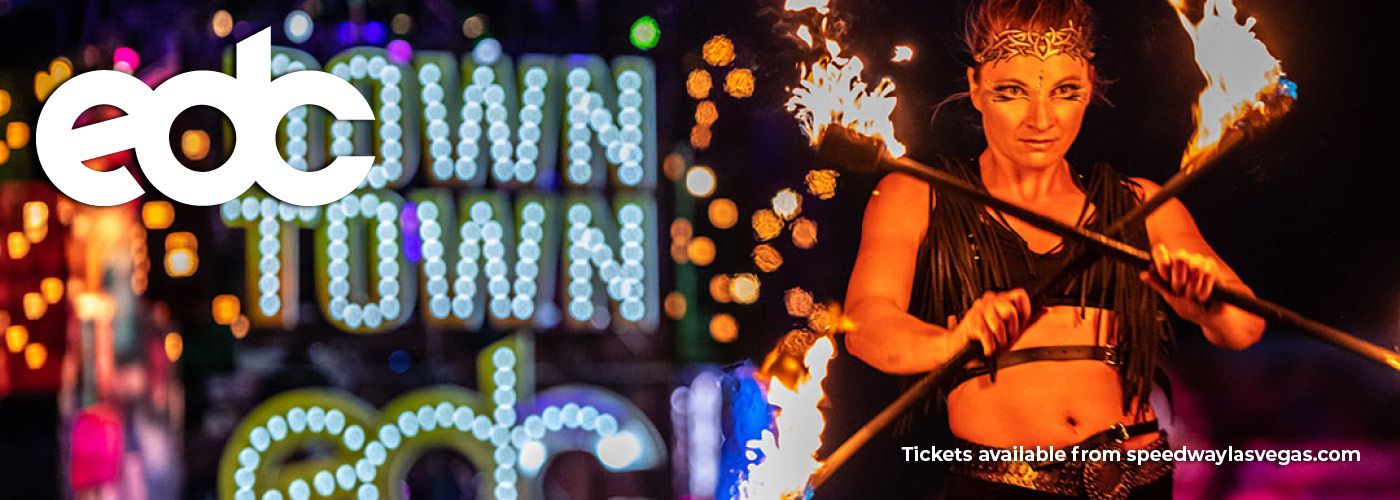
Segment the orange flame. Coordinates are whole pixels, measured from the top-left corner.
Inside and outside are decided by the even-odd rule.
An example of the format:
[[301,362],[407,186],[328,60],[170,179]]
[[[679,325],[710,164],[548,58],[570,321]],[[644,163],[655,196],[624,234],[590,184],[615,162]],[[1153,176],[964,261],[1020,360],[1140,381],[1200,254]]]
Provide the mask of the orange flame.
[[814,457],[821,445],[820,436],[825,424],[818,405],[823,396],[821,385],[827,374],[827,364],[834,355],[834,346],[829,336],[818,338],[806,352],[804,359],[809,371],[807,377],[798,383],[795,391],[776,381],[770,383],[767,396],[768,402],[778,408],[775,423],[777,434],[767,430],[763,431],[761,439],[748,442],[747,447],[762,454],[765,460],[750,467],[748,478],[740,488],[740,499],[766,500],[799,498],[804,492],[808,479],[822,464]]
[[[896,106],[895,85],[889,78],[882,78],[877,85],[868,89],[862,78],[864,63],[859,57],[842,57],[840,43],[827,37],[824,41],[825,54],[809,67],[802,66],[801,81],[786,104],[786,109],[795,114],[803,131],[815,146],[826,125],[839,124],[864,135],[880,138],[891,156],[902,157],[906,147],[896,139],[890,116]],[[801,10],[807,8],[817,8],[819,12],[826,12],[826,2],[819,0],[788,0],[787,10]],[[813,45],[812,36],[803,26],[798,29],[797,36],[809,46]]]
[[1193,43],[1196,60],[1207,82],[1194,111],[1198,126],[1183,158],[1183,166],[1200,153],[1211,148],[1220,141],[1225,131],[1250,111],[1263,106],[1262,96],[1275,88],[1283,74],[1279,61],[1270,54],[1264,44],[1251,32],[1255,19],[1250,17],[1241,25],[1235,21],[1236,9],[1230,0],[1204,0],[1204,14],[1199,22],[1192,23],[1185,14],[1185,0],[1170,0]]

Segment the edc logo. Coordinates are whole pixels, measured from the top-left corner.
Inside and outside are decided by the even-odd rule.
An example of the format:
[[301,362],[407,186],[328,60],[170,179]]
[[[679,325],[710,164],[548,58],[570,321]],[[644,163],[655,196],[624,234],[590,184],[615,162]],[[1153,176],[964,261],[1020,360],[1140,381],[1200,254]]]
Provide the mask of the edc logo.
[[[217,205],[238,197],[256,183],[279,200],[295,205],[320,206],[341,199],[364,181],[374,162],[374,156],[341,156],[318,171],[300,171],[287,164],[278,152],[275,140],[278,123],[290,109],[307,104],[322,107],[341,120],[374,120],[370,105],[352,84],[326,72],[301,71],[270,79],[270,30],[266,29],[236,44],[236,77],[213,71],[195,71],[177,75],[153,89],[129,74],[110,70],[85,73],[69,80],[52,94],[40,114],[36,132],[36,146],[41,166],[54,184],[70,198],[89,205],[110,206],[129,202],[145,192],[126,167],[99,173],[80,162],[134,147],[147,178],[155,188],[177,202],[199,206]],[[187,170],[175,157],[167,140],[172,119],[189,107],[208,104],[228,116],[240,141],[224,164],[210,172]],[[72,127],[81,113],[101,103],[121,108],[127,115],[76,129]]]

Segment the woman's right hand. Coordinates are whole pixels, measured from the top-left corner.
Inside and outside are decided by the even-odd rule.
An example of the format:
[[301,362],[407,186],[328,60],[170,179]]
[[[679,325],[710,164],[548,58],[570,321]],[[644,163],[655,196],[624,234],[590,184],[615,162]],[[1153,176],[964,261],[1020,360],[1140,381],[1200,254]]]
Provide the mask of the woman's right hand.
[[974,302],[954,329],[954,333],[965,338],[970,342],[980,343],[985,356],[990,357],[997,351],[1012,344],[1021,335],[1023,326],[1028,326],[1032,310],[1028,296],[1024,289],[1016,289],[1004,292],[988,292]]

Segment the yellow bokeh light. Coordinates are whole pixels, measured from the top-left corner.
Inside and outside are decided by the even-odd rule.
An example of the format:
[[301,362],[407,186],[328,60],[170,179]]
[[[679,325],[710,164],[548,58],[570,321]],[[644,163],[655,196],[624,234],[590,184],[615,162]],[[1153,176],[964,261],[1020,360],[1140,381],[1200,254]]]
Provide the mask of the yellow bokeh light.
[[36,99],[43,103],[53,91],[73,75],[71,62],[66,57],[60,57],[51,61],[47,70],[41,70],[35,74],[34,83],[34,90]]
[[813,312],[814,304],[813,296],[808,292],[800,288],[792,288],[785,293],[784,300],[786,310],[789,315],[796,317],[807,317]]
[[709,285],[710,294],[713,300],[718,303],[728,303],[732,301],[731,286],[732,279],[727,275],[723,274],[717,274],[711,278]]
[[734,276],[731,282],[731,294],[734,302],[741,304],[752,304],[758,300],[760,288],[760,281],[757,276],[751,273],[743,273]]
[[219,10],[214,15],[211,22],[211,28],[215,35],[221,38],[228,36],[231,32],[233,27],[233,20],[231,14],[225,10]]
[[733,42],[723,35],[717,35],[704,44],[702,48],[702,54],[705,61],[709,64],[715,66],[725,66],[731,63],[735,58],[735,50]]
[[48,229],[49,210],[47,204],[41,201],[26,202],[23,206],[23,231],[26,239],[32,244],[36,244],[42,241],[47,235]]
[[6,127],[6,142],[9,148],[16,149],[24,147],[28,144],[30,138],[31,132],[27,123],[21,122],[10,122]]
[[725,313],[721,313],[711,317],[709,328],[711,336],[716,342],[727,343],[734,341],[737,337],[737,323],[735,319],[732,315]]
[[687,248],[687,255],[689,260],[700,266],[705,266],[711,264],[714,259],[716,250],[715,245],[709,237],[702,237],[693,238]]
[[180,142],[182,152],[186,158],[196,161],[202,160],[207,157],[210,150],[210,137],[206,131],[199,129],[189,129],[182,133]]
[[237,296],[229,294],[223,294],[215,297],[212,302],[212,314],[216,323],[220,325],[231,325],[240,316],[241,306],[240,301]]
[[761,244],[754,248],[752,256],[755,263],[760,270],[764,272],[772,272],[779,268],[783,263],[783,259],[780,253],[770,245],[766,244]]
[[815,170],[808,172],[805,178],[808,191],[811,194],[822,200],[826,200],[833,197],[836,186],[836,180],[839,174],[832,170]]
[[29,334],[27,328],[22,325],[9,325],[5,330],[5,340],[7,349],[11,353],[18,353],[22,351],[29,340]]
[[775,213],[784,219],[791,220],[801,212],[801,198],[792,189],[783,189],[776,194],[772,200],[772,206]]
[[23,294],[22,305],[26,318],[32,321],[40,319],[47,311],[48,304],[40,293],[34,292]]
[[198,240],[191,232],[174,232],[167,235],[165,241],[165,248],[167,252],[178,249],[198,250]]
[[169,228],[173,222],[174,214],[172,203],[165,201],[149,201],[144,204],[142,208],[142,220],[145,228],[155,230],[161,230]]
[[732,200],[724,198],[719,198],[712,201],[708,207],[708,215],[711,225],[720,229],[727,229],[737,224],[738,214],[737,206]]
[[670,250],[672,261],[677,264],[685,264],[689,262],[688,251],[689,242],[688,239],[685,243],[673,242]]
[[744,98],[752,96],[755,88],[755,80],[751,70],[744,68],[736,68],[725,75],[724,91],[736,98]]
[[686,178],[686,184],[688,192],[693,196],[699,198],[708,197],[714,192],[716,181],[714,172],[708,166],[694,166],[688,172]]
[[245,338],[250,329],[250,319],[245,315],[240,315],[233,323],[230,327],[232,333],[235,338],[240,339]]
[[164,348],[168,360],[173,363],[179,360],[183,352],[183,339],[180,333],[176,332],[169,332],[164,339]]
[[707,98],[712,87],[713,83],[709,72],[703,69],[697,69],[690,72],[687,78],[686,84],[687,92],[690,96],[697,100]]
[[194,251],[186,248],[179,248],[167,253],[164,260],[164,266],[167,274],[172,277],[179,278],[191,276],[197,271],[198,265],[198,258]]
[[47,359],[47,349],[43,344],[37,343],[29,343],[24,350],[24,358],[29,369],[36,370],[42,367],[45,363]]
[[667,316],[674,320],[679,320],[684,317],[687,310],[687,302],[683,294],[677,291],[672,291],[667,294],[664,301],[664,309]]
[[6,91],[0,88],[0,115],[7,114],[11,106],[11,95]]
[[828,335],[836,332],[837,330],[848,331],[852,325],[849,319],[844,316],[840,305],[833,302],[823,305],[817,306],[808,318],[808,327],[819,335]]
[[697,104],[697,108],[695,114],[695,119],[696,123],[707,126],[714,124],[718,116],[717,108],[713,102],[708,100],[704,100]]
[[693,147],[703,150],[708,148],[710,144],[712,136],[710,128],[707,126],[698,124],[692,127],[690,138],[690,142]]
[[752,218],[752,225],[755,231],[756,237],[761,241],[768,241],[778,236],[781,232],[783,228],[783,221],[774,211],[767,209],[756,211]]
[[793,223],[792,232],[792,237],[794,245],[802,249],[810,249],[817,243],[817,226],[815,222],[809,219],[803,218],[799,218]]
[[673,152],[667,155],[663,162],[663,171],[667,178],[673,181],[679,180],[685,171],[685,159],[681,154]]
[[8,146],[4,142],[0,142],[0,166],[8,161],[10,155]]
[[40,284],[41,295],[48,304],[56,304],[62,299],[65,286],[62,279],[55,277],[50,277],[42,280]]
[[10,259],[16,260],[24,258],[27,254],[30,248],[30,243],[23,233],[17,232],[10,232],[7,237],[7,247]]

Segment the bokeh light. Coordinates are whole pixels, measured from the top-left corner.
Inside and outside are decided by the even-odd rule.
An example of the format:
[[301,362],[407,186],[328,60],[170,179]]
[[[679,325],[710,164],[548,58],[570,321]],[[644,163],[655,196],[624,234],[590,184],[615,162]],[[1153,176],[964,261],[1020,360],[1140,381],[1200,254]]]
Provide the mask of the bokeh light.
[[690,142],[692,146],[698,149],[706,149],[709,147],[711,140],[711,132],[708,126],[698,124],[691,128]]
[[693,196],[699,198],[708,197],[714,192],[716,181],[713,170],[706,166],[697,165],[689,169],[686,178],[686,184],[688,192]]
[[168,360],[173,363],[179,360],[183,352],[183,339],[180,333],[176,332],[169,332],[164,339],[164,349]]
[[631,26],[630,35],[630,39],[632,44],[639,49],[644,50],[649,50],[655,47],[659,43],[660,33],[660,29],[656,20],[649,16],[643,16],[635,21]]
[[681,154],[672,152],[663,159],[663,172],[667,178],[673,181],[679,180],[685,171],[685,159]]
[[167,201],[149,201],[143,204],[142,211],[142,218],[143,224],[147,229],[156,230],[168,229],[173,224],[174,214],[173,207],[171,203]]
[[809,193],[822,200],[826,200],[833,197],[836,186],[836,181],[839,174],[835,170],[815,170],[808,172],[805,178],[806,185]]
[[785,308],[789,315],[796,317],[807,317],[813,312],[814,306],[814,299],[810,292],[799,288],[792,288],[785,292],[784,299]]
[[245,315],[240,315],[233,323],[230,327],[232,333],[235,338],[240,339],[244,338],[248,334],[250,327],[250,319]]
[[710,126],[716,122],[718,115],[717,109],[715,105],[712,101],[704,100],[697,104],[695,115],[695,122],[701,125]]
[[462,25],[462,33],[469,39],[474,39],[481,36],[485,33],[487,26],[487,17],[482,14],[478,14],[465,19]]
[[709,291],[713,300],[718,303],[730,303],[733,299],[731,292],[731,283],[732,279],[727,274],[717,274],[710,279],[709,286]]
[[679,320],[684,317],[687,310],[687,302],[683,294],[677,291],[671,291],[665,297],[663,305],[666,315],[673,320]]
[[363,40],[367,43],[374,45],[378,45],[384,41],[386,34],[386,29],[382,23],[375,21],[371,21],[364,24],[362,30]]
[[752,218],[752,226],[759,241],[768,241],[778,236],[781,232],[783,228],[783,221],[774,211],[767,209],[756,211]]
[[731,294],[734,302],[741,304],[752,304],[758,300],[760,288],[760,281],[757,276],[751,273],[741,273],[733,277],[731,281]]
[[29,339],[29,334],[26,326],[20,325],[10,325],[4,329],[6,347],[10,353],[18,353],[23,350]]
[[703,69],[697,69],[690,72],[687,78],[686,83],[687,93],[692,97],[698,100],[707,98],[713,85],[712,78],[709,72]]
[[113,59],[113,68],[118,71],[129,73],[135,72],[140,67],[140,58],[136,51],[128,47],[120,47],[114,50]]
[[284,21],[284,34],[291,42],[299,44],[309,39],[315,27],[310,15],[303,11],[299,10],[294,10],[287,15]]
[[412,30],[412,19],[408,14],[402,13],[394,15],[391,21],[391,28],[394,33],[398,35],[406,35]]
[[196,161],[202,160],[207,157],[210,150],[210,139],[208,135],[204,130],[196,129],[190,129],[182,132],[180,142],[181,146],[181,150],[185,157],[191,160]]
[[708,209],[708,215],[711,225],[720,229],[727,229],[732,227],[737,223],[738,217],[738,212],[736,204],[732,200],[725,198],[718,198],[710,202]]
[[48,232],[49,209],[47,204],[42,201],[31,201],[23,204],[22,208],[23,216],[22,227],[25,238],[29,243],[34,244],[40,243],[46,236]]
[[783,263],[783,259],[780,253],[770,245],[766,244],[761,244],[754,248],[752,256],[755,263],[760,270],[764,272],[772,272],[778,269]]
[[792,233],[792,237],[794,245],[802,249],[810,249],[817,243],[817,227],[816,222],[805,218],[799,218],[793,222]]
[[903,45],[899,46],[895,46],[894,55],[891,60],[894,62],[906,62],[912,59],[914,53],[912,48],[908,46]]
[[215,297],[211,304],[211,310],[214,321],[220,325],[232,325],[241,314],[241,305],[240,300],[237,296],[229,294],[222,294]]
[[228,36],[231,32],[233,28],[233,19],[230,13],[225,10],[218,10],[213,16],[211,23],[211,29],[215,35],[221,38]]
[[64,281],[57,277],[49,277],[42,280],[40,284],[40,292],[44,299],[49,304],[57,304],[63,297],[65,286]]
[[31,321],[40,319],[47,311],[48,304],[40,293],[34,292],[24,293],[22,300],[22,307],[26,318]]
[[16,260],[24,258],[28,254],[30,247],[30,242],[21,232],[10,232],[7,237],[7,247],[9,254],[9,258]]
[[751,70],[744,68],[736,68],[725,75],[724,91],[735,98],[744,98],[752,96],[755,88],[755,80]]
[[24,350],[24,356],[27,367],[32,370],[36,370],[43,367],[47,359],[48,352],[46,346],[40,343],[29,343]]
[[715,341],[723,343],[728,343],[737,339],[737,323],[735,319],[732,315],[725,313],[721,313],[715,315],[711,318],[709,328],[711,336]]
[[28,143],[31,135],[31,132],[28,124],[24,122],[11,122],[6,126],[5,133],[5,141],[10,149],[16,149],[25,147]]
[[792,189],[783,189],[778,192],[772,200],[772,206],[775,213],[784,219],[790,220],[797,216],[801,211],[801,198]]
[[735,58],[735,50],[733,42],[723,35],[717,35],[704,44],[702,48],[702,55],[704,60],[709,64],[715,66],[725,66],[731,63]]
[[6,91],[0,88],[0,115],[7,114],[11,106],[11,95]]
[[711,264],[714,259],[716,251],[715,245],[710,238],[701,236],[692,239],[687,248],[687,255],[690,261],[697,265],[704,266]]
[[413,51],[411,45],[406,40],[395,40],[388,43],[386,49],[391,63],[398,64],[407,64],[412,58]]

